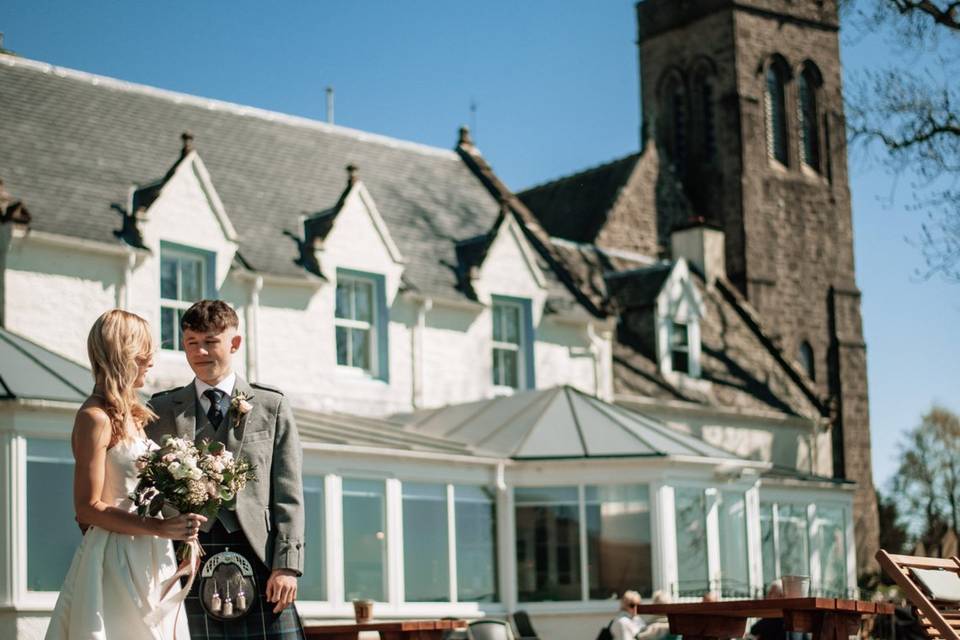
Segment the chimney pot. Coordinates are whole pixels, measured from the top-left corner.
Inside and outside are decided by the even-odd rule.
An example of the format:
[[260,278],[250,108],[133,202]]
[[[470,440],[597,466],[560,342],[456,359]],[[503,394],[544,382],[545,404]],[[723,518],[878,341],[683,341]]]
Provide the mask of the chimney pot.
[[702,216],[697,216],[690,219],[690,224],[675,230],[671,234],[671,252],[673,259],[684,258],[703,275],[708,284],[713,284],[718,277],[725,278],[725,237],[724,232],[708,224]]
[[185,131],[181,134],[182,146],[181,155],[184,156],[194,150],[194,135],[189,131]]
[[459,135],[458,146],[473,146],[473,141],[471,135],[470,130],[468,126],[465,125],[460,127],[459,131]]
[[348,186],[353,186],[358,179],[358,167],[352,163],[347,165],[346,169],[348,176]]

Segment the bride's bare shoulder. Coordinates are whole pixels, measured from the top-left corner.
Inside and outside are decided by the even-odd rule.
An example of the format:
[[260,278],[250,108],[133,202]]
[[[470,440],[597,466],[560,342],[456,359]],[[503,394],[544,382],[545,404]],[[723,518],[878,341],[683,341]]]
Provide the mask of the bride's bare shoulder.
[[95,396],[91,396],[82,404],[75,417],[73,436],[75,442],[81,441],[96,445],[105,443],[109,443],[111,430],[110,418],[102,401]]

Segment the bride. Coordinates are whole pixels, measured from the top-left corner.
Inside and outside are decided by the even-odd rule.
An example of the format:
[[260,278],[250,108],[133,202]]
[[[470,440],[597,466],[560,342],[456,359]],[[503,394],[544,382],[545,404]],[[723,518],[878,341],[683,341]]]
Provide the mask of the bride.
[[165,584],[177,569],[170,540],[194,539],[204,516],[188,514],[169,519],[138,517],[128,495],[137,484],[136,458],[157,446],[144,435],[143,427],[157,416],[141,403],[137,392],[152,364],[153,346],[149,324],[139,316],[117,309],[106,312],[94,323],[86,342],[95,382],[94,391],[76,414],[72,437],[72,447],[75,460],[74,499],[77,520],[87,528],[63,584],[46,636],[47,640],[112,640],[116,639],[185,640],[189,638],[185,614],[169,601],[161,602]]

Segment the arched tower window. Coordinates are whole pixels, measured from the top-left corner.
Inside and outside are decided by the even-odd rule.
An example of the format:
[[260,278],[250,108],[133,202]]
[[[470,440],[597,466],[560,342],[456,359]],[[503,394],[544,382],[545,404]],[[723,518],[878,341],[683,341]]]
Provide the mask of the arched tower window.
[[798,92],[797,113],[800,138],[800,153],[801,161],[806,165],[819,171],[820,167],[820,143],[819,136],[817,95],[821,82],[820,75],[815,65],[807,61],[799,75],[797,85]]
[[662,84],[660,101],[665,125],[665,130],[660,138],[671,160],[676,173],[680,176],[686,175],[689,129],[689,122],[687,106],[687,97],[683,78],[677,70],[671,70],[666,76]]
[[800,346],[798,352],[798,360],[802,368],[811,380],[816,380],[815,362],[813,349],[809,342],[803,341]]
[[703,126],[703,144],[702,151],[706,160],[711,161],[715,159],[716,153],[715,117],[714,106],[714,94],[713,85],[710,79],[703,78],[700,85],[701,114]]
[[695,138],[694,143],[696,149],[693,154],[698,161],[710,163],[715,160],[717,149],[716,137],[715,92],[715,84],[716,69],[714,64],[709,58],[701,57],[693,65],[691,75],[693,79],[692,96],[692,104],[694,115]]
[[767,149],[769,157],[778,161],[784,165],[788,165],[788,154],[785,87],[787,76],[785,65],[781,58],[775,58],[767,68],[765,76],[765,105]]

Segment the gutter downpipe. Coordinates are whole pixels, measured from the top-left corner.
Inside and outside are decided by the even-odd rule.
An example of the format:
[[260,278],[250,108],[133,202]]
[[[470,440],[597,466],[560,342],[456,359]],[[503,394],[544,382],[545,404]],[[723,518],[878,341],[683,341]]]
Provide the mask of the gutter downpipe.
[[133,249],[127,249],[122,274],[121,284],[118,288],[116,296],[116,306],[121,309],[128,311],[131,309],[131,302],[130,297],[131,283],[133,276],[133,271],[136,265],[137,255]]
[[249,382],[257,382],[259,375],[258,369],[259,359],[259,293],[263,287],[263,277],[258,275],[250,279],[251,285],[249,301],[245,308],[245,323],[247,327],[246,374]]
[[431,298],[422,298],[418,306],[416,320],[411,336],[411,406],[415,410],[423,406],[424,338],[427,313],[432,310],[433,302]]

